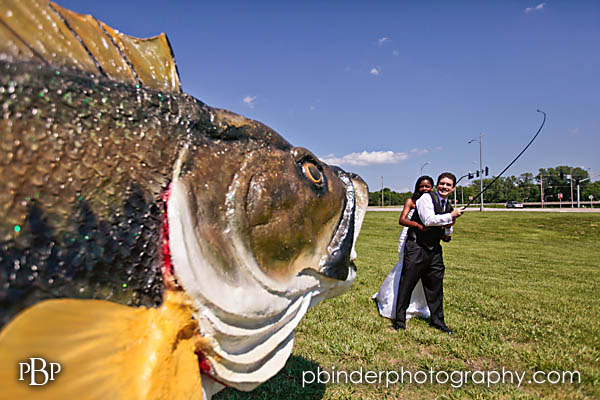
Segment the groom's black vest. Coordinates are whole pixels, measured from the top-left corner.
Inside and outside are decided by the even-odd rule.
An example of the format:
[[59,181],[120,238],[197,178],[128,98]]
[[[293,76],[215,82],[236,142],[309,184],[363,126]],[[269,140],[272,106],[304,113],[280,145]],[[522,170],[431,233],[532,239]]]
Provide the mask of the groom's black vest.
[[[414,240],[421,246],[431,251],[440,246],[440,241],[444,233],[444,228],[439,226],[431,226],[427,231],[421,231],[416,228],[410,227],[408,231],[408,240]],[[434,193],[426,193],[422,196],[428,195],[432,198],[435,214],[443,214],[452,212],[453,208],[450,204],[449,199],[446,199],[445,209],[442,209],[438,196]],[[411,221],[424,225],[419,216],[417,209],[414,210]]]

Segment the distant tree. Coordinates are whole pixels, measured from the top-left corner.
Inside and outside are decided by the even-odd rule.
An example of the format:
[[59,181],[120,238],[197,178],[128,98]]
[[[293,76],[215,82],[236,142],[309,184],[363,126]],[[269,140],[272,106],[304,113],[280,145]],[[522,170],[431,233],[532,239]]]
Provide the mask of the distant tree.
[[540,200],[540,188],[538,184],[536,184],[534,175],[530,173],[524,173],[519,176],[518,180],[518,184],[520,193],[520,197],[518,200],[525,202],[534,202]]
[[[406,199],[413,194],[410,192],[398,193],[388,188],[384,188],[383,190],[384,206],[396,206],[403,205]],[[382,199],[381,190],[375,192],[369,192],[369,206],[380,206]]]
[[[513,176],[511,177],[501,177],[491,186],[489,188],[484,195],[484,201],[491,203],[505,202],[509,200],[518,200],[518,188],[516,180],[518,180]],[[484,187],[491,183],[492,179],[484,179]]]
[[600,181],[596,181],[594,182],[585,186],[585,188],[581,190],[581,201],[584,202],[588,202],[589,200],[589,195],[593,195],[594,202],[600,200]]
[[369,192],[369,203],[368,201],[369,206],[376,206],[380,205],[381,201],[381,192],[379,191],[377,192]]
[[524,173],[520,175],[518,179],[520,187],[522,185],[526,185],[535,184],[534,179],[534,175],[531,173]]
[[[576,179],[580,180],[588,177],[589,176],[588,172],[583,169],[578,167],[562,166],[558,166],[554,168],[540,169],[536,179],[539,181],[543,178],[543,186],[545,201],[558,201],[558,193],[562,193],[563,196],[562,201],[571,201],[571,182],[573,186],[573,197],[576,198]],[[587,186],[589,181],[580,183],[582,187]],[[568,177],[571,176],[572,182]]]
[[403,193],[399,193],[398,203],[396,204],[400,205],[404,205],[404,204],[408,198],[412,196],[412,192],[401,192]]

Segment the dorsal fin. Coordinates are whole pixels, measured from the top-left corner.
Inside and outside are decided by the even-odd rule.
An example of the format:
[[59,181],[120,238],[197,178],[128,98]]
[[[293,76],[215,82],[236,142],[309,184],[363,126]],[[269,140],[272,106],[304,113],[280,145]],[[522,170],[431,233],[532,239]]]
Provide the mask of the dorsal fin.
[[122,34],[91,16],[78,14],[63,8],[47,0],[0,0],[0,57],[16,61],[20,60],[46,63],[59,68],[69,68],[103,76],[118,81],[133,84],[140,84],[149,89],[180,93],[181,89],[176,65],[168,39],[164,33],[151,38],[141,39]]

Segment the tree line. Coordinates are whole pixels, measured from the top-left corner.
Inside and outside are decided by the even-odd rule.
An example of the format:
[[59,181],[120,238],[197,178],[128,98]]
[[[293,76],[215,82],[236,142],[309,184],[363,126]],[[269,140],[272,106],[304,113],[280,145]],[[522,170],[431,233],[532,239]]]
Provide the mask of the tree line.
[[[592,195],[594,200],[600,200],[600,181],[591,182],[589,172],[579,167],[559,166],[553,168],[540,168],[537,174],[526,173],[516,176],[500,177],[484,194],[484,203],[504,203],[511,200],[522,202],[541,202],[543,190],[543,202],[559,202],[559,194],[563,195],[561,201],[571,203],[571,192],[574,202],[577,203],[577,184],[579,183],[581,202],[589,202],[589,196]],[[480,178],[474,177],[470,180],[466,176],[458,184],[456,191],[456,198],[458,202],[463,204],[469,202],[469,196],[476,196],[480,191]],[[411,196],[412,192],[399,193],[383,187],[383,198],[385,206],[394,205],[403,205],[406,199]],[[380,206],[382,202],[381,190],[369,193],[369,205]],[[495,177],[491,176],[483,178],[484,189]]]

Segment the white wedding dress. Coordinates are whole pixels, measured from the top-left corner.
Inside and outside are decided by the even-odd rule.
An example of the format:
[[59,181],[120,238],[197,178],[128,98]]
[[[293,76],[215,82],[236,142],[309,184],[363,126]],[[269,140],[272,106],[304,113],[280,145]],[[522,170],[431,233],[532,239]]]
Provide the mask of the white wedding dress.
[[[397,294],[402,271],[406,238],[408,233],[408,229],[406,226],[400,234],[398,244],[398,251],[399,259],[397,263],[385,279],[378,292],[372,296],[378,306],[379,312],[381,316],[391,319],[395,319]],[[406,318],[407,320],[413,317],[429,318],[430,312],[426,300],[421,280],[419,280],[411,296],[410,304],[406,312]],[[411,219],[414,209],[408,213],[407,219]]]

